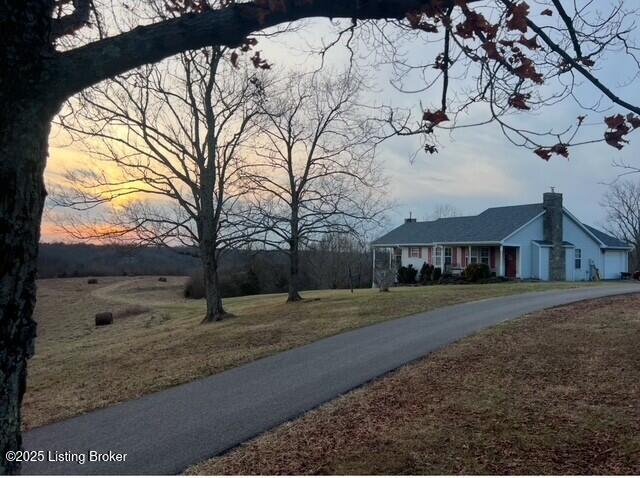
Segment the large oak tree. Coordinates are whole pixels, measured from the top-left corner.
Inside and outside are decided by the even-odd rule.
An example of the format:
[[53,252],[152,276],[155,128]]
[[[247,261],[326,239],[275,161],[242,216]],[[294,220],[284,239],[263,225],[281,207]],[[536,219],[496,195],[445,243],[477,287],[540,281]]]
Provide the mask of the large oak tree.
[[[477,92],[458,91],[459,111],[469,102],[483,101],[489,104],[493,117],[511,138],[532,149],[545,160],[554,154],[565,156],[573,143],[574,133],[552,135],[553,141],[545,143],[530,131],[518,129],[504,121],[504,111],[532,109],[542,102],[553,103],[578,81],[586,82],[618,110],[606,118],[602,140],[617,148],[623,147],[628,133],[640,126],[640,107],[622,96],[622,89],[607,85],[594,68],[603,56],[616,53],[636,59],[637,47],[630,39],[625,19],[633,18],[624,2],[611,6],[611,14],[601,14],[589,1],[584,8],[568,1],[551,0],[531,13],[526,3],[507,0],[261,0],[225,3],[221,9],[209,9],[205,0],[167,0],[185,13],[181,16],[138,26],[115,36],[103,35],[95,20],[105,14],[96,0],[0,0],[0,229],[0,474],[19,472],[19,463],[5,461],[5,451],[20,449],[20,406],[25,389],[27,360],[33,354],[36,325],[32,317],[35,300],[36,261],[42,212],[46,193],[43,182],[51,120],[69,97],[99,82],[145,64],[156,62],[178,53],[207,46],[241,47],[249,34],[279,24],[311,17],[352,19],[353,24],[344,31],[349,39],[359,20],[393,20],[393,24],[430,39],[441,41],[441,54],[422,63],[438,73],[437,80],[424,86],[442,86],[442,104],[427,110],[417,127],[391,120],[399,134],[432,134],[435,128],[446,124],[451,113],[448,102],[452,68],[464,57],[476,71]],[[544,96],[541,84],[561,77],[569,78],[568,87],[556,95]],[[99,32],[83,44],[81,35],[67,45],[61,39],[87,31]],[[424,148],[434,152],[435,146],[427,141]]]

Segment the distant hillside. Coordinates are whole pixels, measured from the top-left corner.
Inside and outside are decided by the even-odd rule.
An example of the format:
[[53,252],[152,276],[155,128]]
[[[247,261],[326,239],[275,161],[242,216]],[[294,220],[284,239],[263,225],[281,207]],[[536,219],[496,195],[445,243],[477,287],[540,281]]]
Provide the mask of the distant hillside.
[[[198,259],[183,253],[165,248],[83,244],[43,243],[40,247],[38,271],[39,278],[138,275],[189,275],[200,268]],[[323,289],[357,287],[371,287],[371,258],[368,252],[336,252],[321,250],[303,251],[301,258],[301,275],[302,289]],[[281,292],[287,289],[287,256],[280,251],[264,251],[235,250],[224,253],[220,266],[221,281],[234,282],[251,271],[257,278],[262,293]]]
[[119,246],[107,246],[84,244],[74,244],[54,243],[40,245],[40,249],[38,269],[40,278],[85,276],[142,275],[188,275],[194,268],[198,267],[198,259],[174,252],[165,248],[135,248]]

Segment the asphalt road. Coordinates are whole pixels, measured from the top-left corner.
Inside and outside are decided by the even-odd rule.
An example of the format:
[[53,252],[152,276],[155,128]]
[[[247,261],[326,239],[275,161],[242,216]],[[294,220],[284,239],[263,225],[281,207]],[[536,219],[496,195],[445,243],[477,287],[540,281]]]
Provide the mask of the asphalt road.
[[[351,331],[282,353],[206,378],[30,431],[24,437],[24,449],[56,453],[71,452],[85,454],[87,461],[49,461],[24,463],[23,474],[178,474],[189,466],[216,455],[373,379],[444,346],[487,327],[542,309],[586,299],[640,291],[639,285],[630,283],[603,287],[523,294],[451,306]],[[90,450],[102,453],[126,453],[125,461],[89,461]]]

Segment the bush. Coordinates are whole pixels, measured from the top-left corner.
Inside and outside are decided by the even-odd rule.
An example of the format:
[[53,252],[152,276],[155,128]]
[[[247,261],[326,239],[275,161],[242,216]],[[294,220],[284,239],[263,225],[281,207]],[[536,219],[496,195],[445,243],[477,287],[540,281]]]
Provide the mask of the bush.
[[435,267],[433,270],[431,280],[433,281],[437,281],[441,278],[442,274],[442,269],[439,267]]
[[476,282],[487,279],[491,277],[491,272],[489,267],[487,264],[479,263],[472,263],[467,266],[464,271],[464,276],[467,281],[472,282]]
[[444,274],[437,282],[438,284],[445,285],[457,285],[466,284],[467,282],[463,276],[459,275],[455,276],[450,274]]
[[[252,268],[246,273],[241,272],[235,273],[229,273],[219,272],[219,293],[224,298],[261,294],[261,287],[259,277]],[[192,299],[201,299],[205,298],[205,293],[204,276],[202,271],[198,269],[193,271],[185,284],[183,293],[185,298]]]
[[414,284],[416,281],[416,277],[418,273],[417,269],[415,269],[410,263],[407,267],[403,266],[399,268],[398,273],[398,282],[402,284]]
[[635,271],[633,274],[633,279],[636,280],[640,280],[640,271]]
[[419,279],[420,283],[424,285],[428,284],[431,280],[433,273],[434,267],[431,265],[425,262],[422,266],[420,272]]
[[241,295],[253,295],[260,294],[261,290],[260,281],[258,276],[252,267],[250,268],[244,279],[240,284],[240,289]]

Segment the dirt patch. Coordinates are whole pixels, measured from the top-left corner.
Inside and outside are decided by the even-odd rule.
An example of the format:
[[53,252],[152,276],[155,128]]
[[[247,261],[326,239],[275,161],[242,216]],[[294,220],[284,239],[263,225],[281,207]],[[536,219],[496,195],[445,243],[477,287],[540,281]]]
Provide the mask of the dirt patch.
[[187,470],[193,474],[515,474],[640,474],[640,295],[595,300],[549,310],[498,326],[459,342],[366,387],[359,389],[222,456]]

